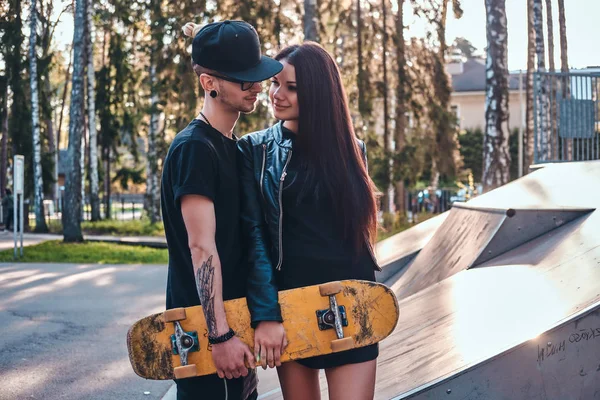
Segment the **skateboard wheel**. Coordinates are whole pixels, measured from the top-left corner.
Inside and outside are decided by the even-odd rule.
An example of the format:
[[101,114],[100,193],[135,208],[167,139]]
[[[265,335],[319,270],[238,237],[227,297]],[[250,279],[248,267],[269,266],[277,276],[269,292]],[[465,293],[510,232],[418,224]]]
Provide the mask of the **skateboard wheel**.
[[354,348],[354,341],[352,337],[345,337],[345,338],[334,340],[331,343],[331,348],[334,353],[352,349]]
[[182,366],[178,367],[175,367],[174,370],[175,379],[183,379],[197,376],[197,371],[195,363],[190,365]]
[[176,308],[174,309],[166,310],[163,314],[164,321],[167,323],[169,322],[173,322],[183,320],[187,319],[186,318],[186,312],[184,308]]
[[319,286],[320,295],[323,296],[327,296],[334,295],[342,291],[342,286],[340,282],[338,281],[333,281],[335,282],[330,282],[323,284]]

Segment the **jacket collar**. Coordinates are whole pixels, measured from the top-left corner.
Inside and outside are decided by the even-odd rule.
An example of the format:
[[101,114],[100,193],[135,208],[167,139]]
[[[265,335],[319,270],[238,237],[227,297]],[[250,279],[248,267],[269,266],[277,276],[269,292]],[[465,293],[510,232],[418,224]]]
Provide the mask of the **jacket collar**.
[[273,133],[276,141],[279,145],[280,146],[286,148],[292,148],[292,142],[291,138],[284,134],[282,127],[283,121],[279,121],[278,123],[274,125],[272,129],[274,130]]

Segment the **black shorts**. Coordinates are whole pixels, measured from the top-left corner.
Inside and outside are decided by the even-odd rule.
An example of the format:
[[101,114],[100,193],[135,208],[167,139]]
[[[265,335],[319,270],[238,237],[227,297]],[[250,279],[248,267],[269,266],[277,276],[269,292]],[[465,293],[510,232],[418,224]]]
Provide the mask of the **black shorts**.
[[306,367],[314,369],[323,369],[332,368],[348,364],[353,364],[365,362],[373,360],[377,358],[379,354],[378,348],[378,344],[368,346],[341,352],[297,360],[298,363]]
[[242,399],[243,385],[243,378],[230,379],[222,379],[217,374],[179,380],[175,380],[177,387],[177,400],[256,400],[258,396],[256,389],[247,399]]

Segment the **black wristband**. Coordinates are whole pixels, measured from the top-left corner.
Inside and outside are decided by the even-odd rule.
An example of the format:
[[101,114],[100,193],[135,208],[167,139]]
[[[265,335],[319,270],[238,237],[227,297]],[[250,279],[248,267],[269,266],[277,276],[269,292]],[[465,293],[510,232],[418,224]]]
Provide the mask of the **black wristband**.
[[216,337],[214,337],[208,336],[209,343],[212,345],[223,343],[229,340],[235,336],[235,332],[230,328],[228,332],[226,334]]

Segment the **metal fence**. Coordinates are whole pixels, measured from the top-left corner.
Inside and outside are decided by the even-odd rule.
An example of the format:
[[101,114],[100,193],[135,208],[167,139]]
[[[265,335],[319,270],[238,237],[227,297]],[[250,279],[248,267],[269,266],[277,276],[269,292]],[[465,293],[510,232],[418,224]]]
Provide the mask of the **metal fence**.
[[465,202],[481,193],[481,188],[466,188],[442,188],[434,189],[430,188],[419,190],[414,190],[406,192],[406,214],[410,222],[418,222],[416,219],[419,214],[439,214],[450,210],[454,202]]
[[534,74],[534,163],[594,160],[600,159],[600,72],[580,73],[539,72]]

